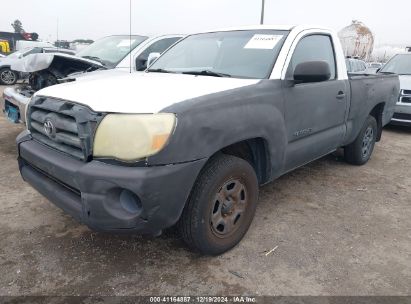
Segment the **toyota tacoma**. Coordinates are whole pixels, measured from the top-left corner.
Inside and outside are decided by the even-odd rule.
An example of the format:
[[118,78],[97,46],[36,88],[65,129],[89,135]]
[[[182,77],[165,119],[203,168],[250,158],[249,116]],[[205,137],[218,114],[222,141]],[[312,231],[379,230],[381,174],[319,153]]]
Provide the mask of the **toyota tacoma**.
[[82,223],[96,230],[158,235],[166,228],[176,225],[188,246],[204,254],[218,255],[234,247],[245,235],[253,219],[258,201],[259,185],[265,184],[292,170],[330,153],[342,147],[348,164],[363,165],[370,159],[376,142],[380,140],[383,126],[390,122],[399,93],[399,80],[397,75],[348,75],[341,46],[336,34],[328,29],[298,26],[291,27],[255,26],[188,35],[157,58],[145,73],[128,74],[68,83],[49,87],[37,92],[29,103],[27,111],[27,130],[17,137],[19,167],[22,177],[46,198]]

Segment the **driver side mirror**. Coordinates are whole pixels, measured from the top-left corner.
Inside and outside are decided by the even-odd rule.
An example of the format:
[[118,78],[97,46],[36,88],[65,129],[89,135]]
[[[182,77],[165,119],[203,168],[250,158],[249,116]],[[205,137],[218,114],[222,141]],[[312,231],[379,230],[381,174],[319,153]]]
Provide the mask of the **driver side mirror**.
[[330,66],[327,62],[323,61],[306,61],[308,62],[303,62],[297,65],[294,72],[294,81],[297,83],[306,83],[321,82],[330,80],[331,74]]
[[151,66],[154,61],[156,61],[161,55],[161,53],[155,52],[154,53],[150,53],[148,57],[147,64],[147,68]]

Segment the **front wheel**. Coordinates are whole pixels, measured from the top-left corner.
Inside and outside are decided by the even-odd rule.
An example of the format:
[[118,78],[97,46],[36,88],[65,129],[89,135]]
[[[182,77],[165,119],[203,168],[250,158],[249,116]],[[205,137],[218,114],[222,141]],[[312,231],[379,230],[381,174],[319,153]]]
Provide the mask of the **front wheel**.
[[344,156],[347,162],[354,165],[363,165],[368,162],[371,156],[374,149],[375,144],[378,130],[377,123],[374,117],[368,116],[359,134],[353,143],[345,147],[344,152]]
[[254,216],[258,199],[258,181],[253,167],[245,160],[232,156],[221,154],[211,159],[198,178],[179,222],[180,233],[189,247],[203,254],[216,255],[223,253],[238,244],[248,230]]
[[0,84],[9,85],[13,85],[17,82],[18,78],[18,74],[14,71],[13,71],[9,68],[4,68],[0,70]]

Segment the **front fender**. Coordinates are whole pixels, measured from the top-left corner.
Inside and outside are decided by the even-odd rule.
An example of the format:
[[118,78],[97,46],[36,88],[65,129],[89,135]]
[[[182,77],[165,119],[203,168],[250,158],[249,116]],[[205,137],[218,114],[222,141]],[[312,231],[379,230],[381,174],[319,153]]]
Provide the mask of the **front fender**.
[[284,104],[281,89],[281,82],[277,80],[263,80],[257,84],[204,96],[178,103],[167,108],[161,112],[176,113],[178,121],[176,129],[167,146],[159,153],[148,159],[148,165],[155,165],[185,162],[210,157],[218,151],[237,142],[254,138],[263,138],[267,143],[272,172],[280,172],[284,163],[285,150],[287,142],[283,112]]

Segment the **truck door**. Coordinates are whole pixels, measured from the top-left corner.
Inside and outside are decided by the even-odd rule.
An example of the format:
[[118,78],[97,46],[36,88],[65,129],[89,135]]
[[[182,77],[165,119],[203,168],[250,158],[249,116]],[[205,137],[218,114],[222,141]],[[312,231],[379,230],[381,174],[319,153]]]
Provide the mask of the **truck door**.
[[[311,34],[302,38],[297,45],[289,63],[283,85],[285,104],[285,119],[288,141],[286,152],[285,170],[290,170],[329,153],[338,148],[342,141],[345,133],[345,119],[348,91],[346,75],[337,75],[337,61],[331,36],[324,34]],[[295,84],[293,77],[295,67],[300,63],[308,61],[325,61],[330,65],[331,75],[329,81]]]

